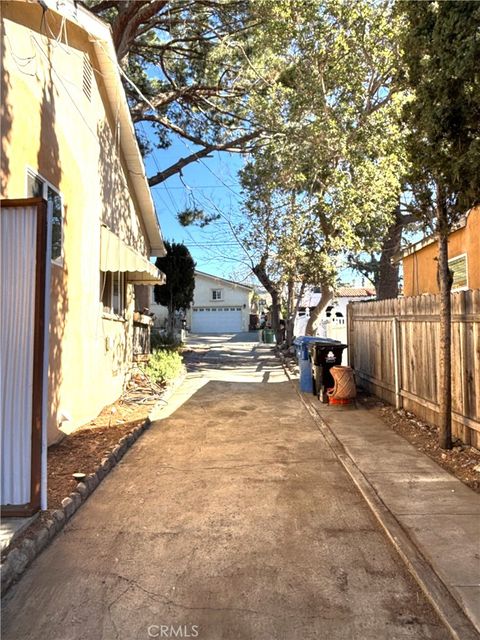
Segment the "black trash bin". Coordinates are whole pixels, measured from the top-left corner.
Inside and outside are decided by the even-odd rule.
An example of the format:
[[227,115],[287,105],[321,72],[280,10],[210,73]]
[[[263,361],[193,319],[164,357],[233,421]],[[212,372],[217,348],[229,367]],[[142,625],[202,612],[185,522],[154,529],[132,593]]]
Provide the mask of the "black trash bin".
[[330,369],[334,366],[341,365],[343,352],[347,345],[335,340],[325,339],[318,341],[309,346],[310,350],[310,357],[312,365],[313,389],[313,393],[323,402],[328,402],[327,389],[334,387],[334,380],[330,373]]

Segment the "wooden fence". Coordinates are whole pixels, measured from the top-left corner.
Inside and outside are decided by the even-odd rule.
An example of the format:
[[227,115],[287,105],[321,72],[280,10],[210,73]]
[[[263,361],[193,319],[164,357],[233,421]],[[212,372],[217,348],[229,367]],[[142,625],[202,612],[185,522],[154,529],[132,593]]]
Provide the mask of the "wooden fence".
[[[350,366],[354,367],[359,385],[390,403],[414,412],[417,416],[427,422],[438,424],[439,332],[439,297],[432,295],[368,302],[349,303],[347,313],[347,324]],[[480,448],[480,290],[468,290],[452,294],[452,433],[468,444]]]

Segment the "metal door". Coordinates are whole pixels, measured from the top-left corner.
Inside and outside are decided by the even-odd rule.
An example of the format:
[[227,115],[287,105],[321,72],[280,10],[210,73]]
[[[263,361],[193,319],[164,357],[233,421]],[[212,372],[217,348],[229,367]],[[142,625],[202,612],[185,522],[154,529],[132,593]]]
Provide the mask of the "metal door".
[[0,307],[1,313],[0,336],[0,373],[1,492],[2,516],[28,516],[38,510],[41,504],[43,412],[44,398],[45,301],[47,262],[47,240],[48,230],[46,202],[39,197],[19,200],[2,200],[1,205],[0,228]]

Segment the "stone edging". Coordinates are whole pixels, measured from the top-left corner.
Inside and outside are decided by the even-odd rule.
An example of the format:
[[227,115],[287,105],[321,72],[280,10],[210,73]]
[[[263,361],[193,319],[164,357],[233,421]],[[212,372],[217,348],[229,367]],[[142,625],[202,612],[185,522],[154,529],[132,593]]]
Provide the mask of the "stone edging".
[[63,499],[61,508],[55,510],[51,513],[51,517],[30,537],[26,537],[18,547],[14,548],[9,552],[1,566],[1,592],[2,596],[50,542],[63,528],[67,522],[78,509],[95,490],[100,483],[116,465],[138,438],[151,424],[149,417],[143,424],[136,427],[129,433],[121,438],[118,443],[109,454],[104,457],[94,473],[89,474],[84,481],[77,484],[76,490],[70,493],[68,497]]
[[[152,422],[148,416],[144,423],[136,427],[126,435],[122,437],[109,453],[104,456],[95,472],[88,475],[83,482],[78,483],[76,489],[63,499],[61,508],[55,510],[50,514],[50,518],[30,537],[25,537],[21,544],[8,552],[1,566],[1,596],[5,594],[12,584],[17,581],[26,569],[62,529],[78,509],[96,489],[101,482],[116,465],[141,434],[151,426]],[[184,373],[167,386],[162,397],[162,401],[168,400],[178,386],[182,384],[187,374]]]

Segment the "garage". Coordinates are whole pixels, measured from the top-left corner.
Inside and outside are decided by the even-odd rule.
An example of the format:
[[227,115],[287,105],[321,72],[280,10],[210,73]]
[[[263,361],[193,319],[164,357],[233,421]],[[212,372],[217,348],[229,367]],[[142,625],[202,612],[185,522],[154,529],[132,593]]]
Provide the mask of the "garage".
[[242,307],[218,307],[194,307],[192,310],[192,324],[191,331],[194,333],[233,333],[242,331]]

